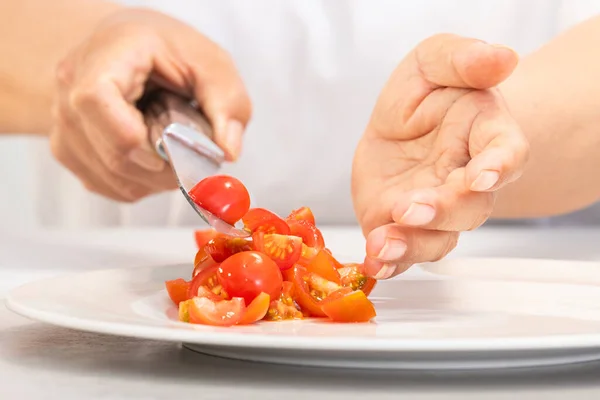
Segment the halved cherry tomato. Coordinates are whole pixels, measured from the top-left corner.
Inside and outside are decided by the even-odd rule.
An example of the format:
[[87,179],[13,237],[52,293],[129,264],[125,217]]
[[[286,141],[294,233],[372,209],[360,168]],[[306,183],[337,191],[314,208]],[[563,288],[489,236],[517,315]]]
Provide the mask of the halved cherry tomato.
[[320,230],[311,223],[305,220],[288,220],[288,225],[290,229],[290,235],[297,236],[302,238],[303,243],[310,247],[316,248],[317,250],[321,250],[324,246],[324,240]]
[[230,237],[222,235],[219,235],[208,242],[205,247],[205,251],[218,263],[221,263],[234,254],[244,251],[248,251],[253,250],[252,242],[244,238]]
[[250,207],[250,197],[248,191],[241,181],[233,177],[225,175],[214,175],[206,178],[196,184],[189,192],[189,196],[196,204],[229,224],[233,224],[244,216],[248,211]]
[[315,219],[314,215],[309,207],[301,207],[298,209],[293,210],[290,214],[286,219],[287,220],[304,220],[309,222],[314,225],[315,225]]
[[244,314],[238,324],[242,325],[254,323],[263,319],[267,313],[269,308],[270,302],[270,296],[265,293],[261,293],[248,305]]
[[265,254],[275,262],[282,271],[290,268],[300,259],[302,248],[302,239],[298,237],[285,235],[273,234],[265,234],[261,232],[257,232],[252,235],[255,250],[259,251]]
[[227,293],[219,282],[217,278],[217,273],[219,266],[217,263],[216,265],[208,267],[198,273],[192,280],[189,287],[188,292],[188,298],[190,299],[197,296],[200,288],[204,287],[215,294],[225,298],[229,297]]
[[319,253],[319,250],[315,248],[309,247],[302,243],[302,249],[300,258],[297,263],[303,267],[307,267],[312,259]]
[[341,264],[331,255],[327,252],[323,251],[319,251],[319,252],[310,262],[307,267],[308,272],[314,273],[328,280],[341,285],[341,280],[340,275],[337,269]]
[[332,294],[321,303],[321,309],[325,315],[335,322],[367,322],[376,316],[375,308],[371,302],[361,290],[357,290],[349,293],[337,292]]
[[179,277],[178,279],[167,281],[165,283],[168,294],[172,301],[177,305],[182,302],[188,299],[188,291],[190,283]]
[[248,305],[262,292],[266,293],[272,298],[277,299],[281,293],[282,281],[282,276],[279,268],[276,263],[267,256],[259,252],[253,251],[248,251],[235,254],[224,261],[217,270],[217,275],[218,281],[222,286],[226,293],[233,297],[243,297]]
[[342,286],[349,287],[353,290],[361,290],[368,296],[372,291],[376,285],[376,279],[365,276],[362,270],[363,265],[356,263],[347,263],[338,269],[341,279]]
[[[317,275],[309,272],[303,267],[296,265],[294,268],[294,298],[303,311],[307,311],[312,317],[326,317],[320,306],[321,301],[331,293],[341,289],[340,286]],[[348,288],[343,288],[349,291],[352,290]]]
[[217,236],[217,231],[211,228],[212,229],[196,230],[194,233],[195,239],[198,249],[202,249],[206,244],[207,243],[216,236]]
[[263,208],[251,208],[242,218],[242,220],[246,229],[253,233],[256,232],[262,232],[266,234],[280,234],[287,235],[290,233],[290,229],[287,223],[277,215]]
[[302,319],[303,315],[294,302],[293,295],[294,284],[292,282],[284,281],[282,285],[282,292],[280,298],[271,302],[265,319],[272,321],[295,319]]
[[192,277],[194,277],[201,271],[211,266],[218,265],[211,256],[207,254],[204,248],[200,248],[196,254],[194,262],[194,269],[192,273]]
[[236,297],[230,300],[226,300],[214,301],[207,297],[194,297],[188,308],[190,323],[218,326],[231,326],[237,324],[242,317],[246,309],[244,299]]
[[281,271],[283,280],[283,284],[285,284],[287,282],[289,283],[294,281],[294,267]]

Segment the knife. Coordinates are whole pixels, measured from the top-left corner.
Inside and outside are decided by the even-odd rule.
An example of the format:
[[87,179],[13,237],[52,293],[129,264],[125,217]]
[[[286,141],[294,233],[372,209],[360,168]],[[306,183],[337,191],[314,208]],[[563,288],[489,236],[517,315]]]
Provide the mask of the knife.
[[225,159],[224,151],[214,142],[214,136],[212,128],[206,117],[192,102],[174,93],[162,89],[146,93],[138,102],[137,106],[144,115],[146,124],[149,130],[149,138],[158,155],[170,165],[176,177],[179,188],[188,202],[203,220],[218,232],[235,237],[248,237],[249,233],[240,226],[232,226],[196,204],[189,196],[189,190],[204,178],[214,175],[219,171]]

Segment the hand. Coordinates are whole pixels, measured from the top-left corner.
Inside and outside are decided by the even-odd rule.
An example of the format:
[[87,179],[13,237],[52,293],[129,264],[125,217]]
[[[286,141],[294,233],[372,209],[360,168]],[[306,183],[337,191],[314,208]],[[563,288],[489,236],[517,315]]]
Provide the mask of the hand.
[[57,70],[57,93],[53,114],[54,122],[50,137],[50,143],[53,154],[61,163],[75,174],[89,190],[119,201],[135,201],[147,195],[177,187],[173,174],[164,161],[156,155],[150,144],[143,116],[134,105],[148,87],[157,86],[169,89],[196,100],[213,125],[215,140],[225,151],[229,160],[234,160],[240,152],[241,137],[251,113],[251,104],[243,84],[229,56],[214,43],[187,25],[160,13],[147,10],[123,9],[102,22],[93,33],[66,57]]
[[353,165],[352,191],[356,214],[367,239],[365,265],[366,273],[379,279],[386,279],[402,272],[414,263],[439,260],[456,246],[460,231],[471,230],[481,225],[490,216],[494,203],[495,192],[520,176],[525,166],[529,151],[528,143],[506,106],[496,86],[510,75],[519,61],[515,52],[505,47],[491,45],[475,40],[445,34],[431,37],[420,44],[399,64],[381,93],[367,128],[357,148]]

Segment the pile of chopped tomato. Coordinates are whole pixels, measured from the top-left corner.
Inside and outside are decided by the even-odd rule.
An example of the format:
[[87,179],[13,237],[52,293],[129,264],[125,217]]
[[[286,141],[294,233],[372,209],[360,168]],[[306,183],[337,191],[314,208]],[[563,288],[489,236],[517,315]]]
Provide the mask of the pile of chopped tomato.
[[314,214],[307,206],[297,209],[284,219],[265,209],[251,207],[248,192],[239,180],[224,175],[205,179],[190,191],[190,197],[208,211],[232,224],[241,219],[250,235],[247,239],[222,235],[211,229],[195,231],[195,237],[198,248],[191,280],[177,279],[165,282],[170,299],[179,307],[179,320],[190,323],[223,326],[251,324],[261,320],[278,321],[309,317],[330,319],[335,322],[368,322],[376,316],[375,308],[367,297],[374,288],[376,281],[363,275],[362,264],[340,264],[326,247],[322,234],[315,224]]

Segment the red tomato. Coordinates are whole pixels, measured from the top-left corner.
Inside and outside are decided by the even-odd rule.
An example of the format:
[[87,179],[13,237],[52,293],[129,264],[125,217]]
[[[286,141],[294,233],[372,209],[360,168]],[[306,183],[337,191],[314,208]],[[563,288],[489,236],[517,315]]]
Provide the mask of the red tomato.
[[302,244],[302,249],[300,259],[298,260],[298,264],[304,267],[307,267],[311,261],[319,252],[319,250],[315,248],[309,247],[303,243]]
[[188,307],[189,319],[190,323],[218,326],[232,326],[239,322],[245,311],[246,307],[243,299],[239,298],[234,298],[230,300],[226,300],[214,301],[207,297],[194,297]]
[[376,316],[376,312],[372,303],[362,291],[358,290],[349,293],[345,293],[341,291],[332,294],[327,298],[321,302],[321,306],[323,313],[335,322],[367,322]]
[[370,277],[366,277],[362,271],[363,264],[351,263],[343,265],[338,271],[341,278],[341,284],[345,287],[349,287],[353,290],[361,290],[368,296],[373,290],[377,283],[376,279]]
[[206,244],[207,243],[217,235],[217,233],[214,229],[210,229],[200,230],[196,230],[194,233],[195,239],[198,249],[202,249]]
[[194,269],[192,273],[192,277],[194,277],[201,271],[207,268],[218,264],[213,260],[211,256],[207,254],[204,248],[201,248],[196,254],[194,262]]
[[204,179],[196,184],[189,192],[190,198],[199,206],[208,211],[229,224],[233,224],[244,216],[250,208],[250,196],[245,186],[237,179],[230,176],[222,175],[216,175]]
[[190,283],[179,277],[178,279],[167,281],[165,283],[168,294],[172,301],[177,305],[182,302],[188,299],[188,291]]
[[[320,277],[313,273],[308,272],[306,269],[300,266],[294,266],[294,298],[303,311],[307,312],[314,317],[326,317],[325,313],[321,310],[320,303],[325,298],[331,293],[340,289],[341,287]],[[343,288],[350,292],[352,290],[348,288]]]
[[251,232],[262,232],[266,234],[274,234],[274,233],[286,235],[290,234],[290,229],[287,223],[277,215],[263,208],[251,208],[242,218],[245,228]]
[[308,272],[314,273],[334,283],[341,284],[341,280],[340,275],[337,268],[342,266],[331,254],[325,251],[320,251],[310,262],[307,267]]
[[214,261],[221,263],[232,255],[244,251],[249,251],[253,249],[252,242],[243,238],[230,237],[222,235],[219,235],[208,242],[205,247],[206,252],[211,256]]
[[206,268],[198,273],[192,280],[189,287],[188,292],[188,299],[198,296],[199,290],[204,287],[216,294],[220,295],[225,298],[227,294],[223,292],[222,287],[219,283],[216,275],[219,267],[218,263],[216,265]]
[[322,235],[319,229],[315,227],[315,225],[307,221],[303,220],[288,220],[288,225],[290,229],[290,235],[297,236],[302,238],[303,243],[310,247],[316,248],[317,250],[321,250],[324,246],[324,240]]
[[244,314],[238,324],[242,325],[254,323],[263,319],[267,313],[270,303],[270,296],[265,293],[261,293],[248,305]]
[[288,320],[293,319],[302,319],[303,315],[296,305],[293,298],[294,290],[294,285],[292,282],[284,281],[282,285],[282,292],[280,298],[271,302],[265,319],[272,321]]
[[277,264],[264,254],[254,251],[248,251],[237,253],[230,257],[221,264],[217,272],[217,277],[224,290],[232,297],[242,297],[249,305],[262,291],[274,299],[278,298],[281,292],[282,282],[282,276]]
[[265,254],[275,262],[282,271],[290,268],[300,259],[302,248],[302,240],[298,237],[275,234],[264,234],[261,232],[257,232],[252,235],[255,250],[256,250]]
[[292,211],[288,217],[287,216],[286,220],[304,220],[309,222],[314,225],[315,225],[315,219],[314,215],[309,207],[302,207],[300,208]]

